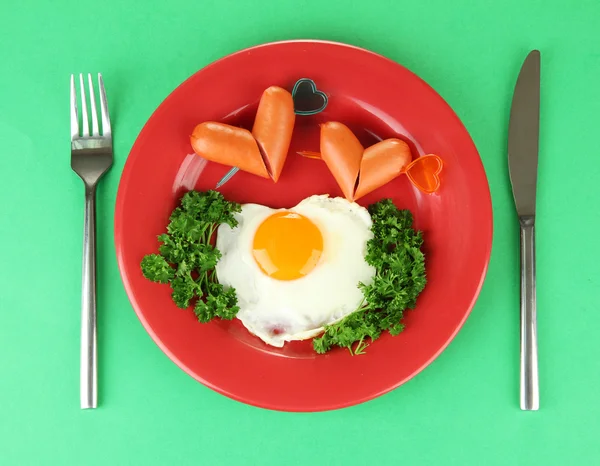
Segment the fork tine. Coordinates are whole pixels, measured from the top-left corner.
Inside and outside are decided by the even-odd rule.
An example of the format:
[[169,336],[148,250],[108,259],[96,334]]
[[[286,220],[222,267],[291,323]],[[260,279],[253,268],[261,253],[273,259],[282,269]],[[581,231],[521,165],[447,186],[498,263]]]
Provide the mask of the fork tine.
[[108,106],[107,101],[105,89],[101,73],[98,73],[98,78],[100,98],[101,108],[102,127],[103,131],[103,136],[111,136],[111,127],[110,123]]
[[79,76],[81,96],[82,110],[82,137],[89,137],[89,123],[87,109],[86,95],[85,90],[83,78],[83,74],[80,74]]
[[88,72],[88,85],[90,96],[91,113],[92,121],[92,136],[99,136],[98,116],[97,115],[95,97],[91,74]]
[[76,92],[74,75],[71,73],[70,84],[70,99],[71,133],[71,139],[79,138],[79,133],[78,114],[77,107]]

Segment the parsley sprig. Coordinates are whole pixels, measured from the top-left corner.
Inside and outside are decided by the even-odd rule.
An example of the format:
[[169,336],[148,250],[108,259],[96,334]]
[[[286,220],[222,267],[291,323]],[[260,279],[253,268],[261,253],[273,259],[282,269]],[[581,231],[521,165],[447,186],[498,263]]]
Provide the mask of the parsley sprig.
[[314,349],[318,353],[325,353],[335,346],[348,348],[351,354],[363,354],[369,343],[377,339],[386,329],[392,335],[397,335],[405,328],[401,321],[405,310],[414,308],[418,296],[424,288],[426,283],[424,255],[420,248],[423,242],[422,233],[412,228],[413,217],[410,211],[398,209],[389,198],[371,205],[368,209],[373,221],[372,230],[374,237],[368,241],[365,261],[377,269],[372,284],[359,283],[359,287],[365,298],[356,311],[335,324],[326,326],[323,335],[313,340]]
[[216,317],[229,320],[233,319],[239,310],[234,288],[226,289],[218,283],[214,269],[221,256],[220,251],[210,243],[218,226],[224,223],[233,228],[238,223],[233,214],[241,211],[240,204],[228,201],[218,191],[210,190],[205,192],[189,191],[182,197],[180,205],[171,213],[166,233],[157,237],[160,242],[159,253],[146,255],[141,262],[142,273],[149,280],[170,285],[172,289],[172,299],[179,308],[188,308],[195,298],[194,311],[200,322],[207,322]]

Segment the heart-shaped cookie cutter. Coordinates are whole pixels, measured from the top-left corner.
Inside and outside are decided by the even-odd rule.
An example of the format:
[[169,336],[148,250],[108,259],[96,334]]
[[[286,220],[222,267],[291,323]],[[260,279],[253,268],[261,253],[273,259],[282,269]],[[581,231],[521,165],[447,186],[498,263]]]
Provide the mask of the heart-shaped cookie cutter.
[[[328,96],[322,91],[318,90],[314,80],[307,78],[301,78],[294,84],[292,92],[292,98],[294,102],[294,106],[295,114],[307,116],[317,114],[325,110],[328,104]],[[315,96],[320,101],[320,105],[311,108],[311,104],[314,104]]]
[[417,158],[410,163],[402,173],[405,173],[413,185],[423,192],[427,194],[435,193],[439,189],[441,184],[439,175],[443,168],[443,161],[439,156],[432,154],[427,154]]

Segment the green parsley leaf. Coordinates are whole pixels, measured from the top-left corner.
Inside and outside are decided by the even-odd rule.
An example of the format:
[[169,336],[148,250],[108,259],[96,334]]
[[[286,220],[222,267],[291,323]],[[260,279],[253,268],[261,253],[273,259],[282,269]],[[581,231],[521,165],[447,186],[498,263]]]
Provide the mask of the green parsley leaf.
[[165,284],[170,282],[174,275],[174,270],[162,256],[155,254],[151,254],[144,257],[141,265],[144,277],[152,281]]
[[147,254],[141,261],[142,274],[148,279],[163,284],[169,283],[172,289],[172,299],[178,307],[186,309],[193,303],[196,316],[200,322],[208,322],[216,317],[229,320],[234,318],[238,311],[237,297],[233,288],[226,289],[217,282],[214,269],[221,257],[220,251],[210,243],[218,226],[224,223],[233,228],[238,224],[234,214],[241,211],[241,205],[227,200],[218,191],[210,190],[205,192],[190,191],[183,196],[179,204],[170,215],[166,233],[159,235],[159,254]]
[[371,229],[374,237],[368,241],[365,261],[376,269],[376,273],[371,283],[367,285],[362,283],[358,285],[365,298],[357,310],[337,323],[326,326],[323,334],[313,340],[313,347],[317,353],[325,353],[335,346],[347,348],[351,354],[364,354],[368,344],[366,340],[375,341],[385,330],[394,336],[402,332],[404,326],[401,321],[405,310],[415,308],[417,298],[426,285],[425,258],[421,248],[423,242],[422,233],[413,229],[413,217],[411,211],[398,209],[389,198],[371,205],[368,209],[373,222]]
[[172,290],[172,298],[177,306],[183,309],[189,307],[190,301],[195,297],[198,286],[194,280],[188,275],[177,276],[170,282]]

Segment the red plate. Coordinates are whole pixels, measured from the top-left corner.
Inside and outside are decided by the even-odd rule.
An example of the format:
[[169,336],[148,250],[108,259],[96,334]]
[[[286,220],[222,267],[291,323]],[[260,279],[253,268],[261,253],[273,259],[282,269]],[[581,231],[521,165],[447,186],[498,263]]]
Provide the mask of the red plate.
[[[187,373],[210,388],[239,401],[266,408],[290,411],[315,411],[339,408],[363,402],[396,388],[427,366],[448,344],[465,321],[476,300],[486,272],[492,244],[492,214],[490,194],[484,169],[472,140],[456,115],[440,96],[422,80],[398,64],[366,50],[335,43],[312,41],[293,41],[263,45],[236,53],[201,69],[169,95],[150,118],[135,142],[124,169],[118,192],[115,217],[115,240],[119,266],[128,296],[142,324],[162,350]],[[310,341],[289,343],[284,349],[271,348],[249,334],[238,321],[198,324],[192,311],[179,310],[171,301],[169,287],[144,280],[139,265],[143,256],[158,249],[156,236],[165,230],[169,215],[181,195],[189,189],[210,189],[229,168],[204,161],[192,153],[188,137],[195,125],[205,120],[220,120],[246,127],[250,126],[262,91],[271,84],[291,89],[297,79],[309,76],[329,97],[329,107],[317,116],[298,116],[291,150],[318,150],[319,121],[338,120],[350,126],[366,146],[381,138],[400,136],[409,142],[416,154],[437,153],[445,160],[441,189],[434,195],[421,194],[404,175],[359,201],[364,206],[386,196],[392,198],[398,207],[412,209],[417,227],[424,231],[428,284],[418,300],[417,309],[406,314],[406,330],[396,338],[386,334],[367,349],[367,355],[353,357],[345,350],[335,350],[325,355],[315,355]],[[279,183],[240,172],[221,189],[226,198],[240,202],[255,202],[274,207],[288,207],[313,194],[342,195],[334,180],[322,162],[290,154]]]

